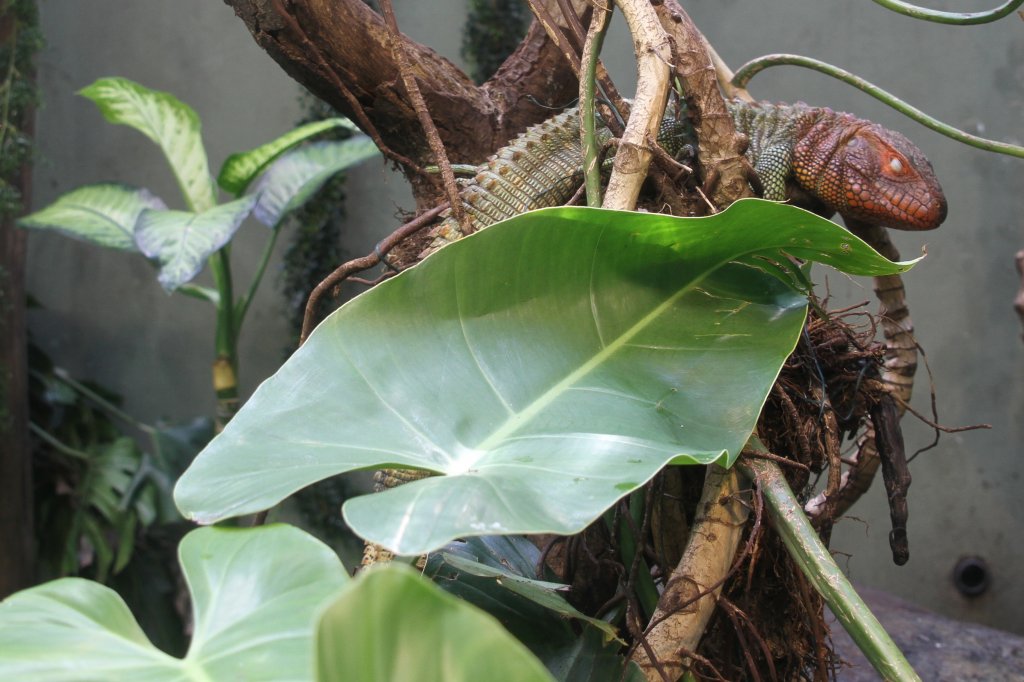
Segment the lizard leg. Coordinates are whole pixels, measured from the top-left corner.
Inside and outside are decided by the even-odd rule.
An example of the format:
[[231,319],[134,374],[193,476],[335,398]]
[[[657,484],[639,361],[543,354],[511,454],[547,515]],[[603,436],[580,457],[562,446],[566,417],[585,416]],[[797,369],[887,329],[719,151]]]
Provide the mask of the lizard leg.
[[776,201],[784,201],[786,197],[786,182],[792,166],[792,145],[777,144],[768,147],[763,150],[756,162],[755,169],[763,187],[763,198]]

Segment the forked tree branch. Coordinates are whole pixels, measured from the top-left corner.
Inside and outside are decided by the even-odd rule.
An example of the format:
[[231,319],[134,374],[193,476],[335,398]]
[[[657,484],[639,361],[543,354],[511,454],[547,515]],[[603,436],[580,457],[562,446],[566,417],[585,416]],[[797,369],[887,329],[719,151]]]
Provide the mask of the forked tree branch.
[[[419,166],[431,165],[433,156],[413,107],[406,95],[382,17],[360,0],[224,0],[244,22],[259,45],[292,77],[320,98],[358,123],[368,133],[364,121],[369,119],[385,146]],[[486,83],[477,87],[463,71],[433,50],[405,37],[410,61],[428,110],[437,122],[441,140],[453,155],[452,162],[479,162],[522,130],[551,116],[546,106],[561,107],[575,99],[577,82],[560,51],[548,40],[543,29],[534,23],[516,51]],[[437,191],[434,183],[409,176],[419,204],[436,203]],[[539,0],[558,15],[556,0]],[[572,5],[582,13],[585,4],[577,0]],[[338,87],[339,81],[350,96]]]

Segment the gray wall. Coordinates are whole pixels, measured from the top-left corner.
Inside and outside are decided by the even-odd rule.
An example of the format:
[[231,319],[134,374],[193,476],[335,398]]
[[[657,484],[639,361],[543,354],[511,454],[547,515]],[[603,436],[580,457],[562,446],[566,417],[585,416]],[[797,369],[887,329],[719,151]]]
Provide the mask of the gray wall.
[[[928,258],[906,277],[918,337],[934,371],[940,421],[948,425],[991,422],[993,430],[948,436],[914,462],[910,504],[911,561],[903,568],[892,566],[887,545],[888,517],[880,484],[836,531],[833,546],[854,578],[952,615],[1024,633],[1024,586],[1018,578],[1024,563],[1024,549],[1018,539],[1024,516],[1020,493],[1024,431],[1024,346],[1011,304],[1016,285],[1011,255],[1024,245],[1019,209],[1024,191],[1024,161],[982,153],[956,144],[894,114],[867,97],[810,72],[785,67],[755,78],[752,94],[765,99],[808,102],[854,112],[905,132],[929,154],[950,198],[950,217],[937,233],[895,235],[905,257],[927,246]],[[179,207],[174,183],[151,144],[135,132],[105,124],[90,103],[72,93],[102,75],[121,75],[178,95],[200,112],[214,169],[232,151],[247,149],[288,129],[299,116],[296,87],[254,43],[226,5],[210,0],[42,0],[43,21],[49,44],[39,64],[46,104],[39,116],[40,159],[36,171],[36,207],[82,183],[116,179],[150,187]],[[922,24],[887,13],[869,2],[692,0],[687,8],[725,59],[734,66],[765,52],[800,52],[849,68],[948,122],[967,130],[1020,143],[1024,90],[1024,35],[1016,17],[992,26],[958,28]],[[180,419],[212,410],[208,369],[212,351],[212,318],[206,307],[190,299],[166,296],[155,283],[149,266],[137,259],[50,236],[31,237],[29,289],[46,307],[32,313],[32,333],[56,360],[80,376],[96,379],[125,395],[128,409],[143,419]],[[350,251],[362,254],[396,225],[395,210],[412,206],[401,181],[372,161],[350,179]],[[286,338],[272,273],[244,331],[242,380],[247,391],[276,368]],[[464,0],[426,2],[396,1],[400,24],[456,62]],[[971,601],[955,593],[949,576],[958,557],[981,554],[993,568],[994,580],[990,593]],[[629,38],[620,27],[610,39],[605,56],[624,91],[633,79]],[[234,252],[235,272],[243,282],[262,244],[262,227],[247,225]],[[870,285],[820,270],[836,295],[853,301],[871,298]],[[931,441],[929,431],[909,418],[904,425],[911,452]],[[928,411],[928,381],[922,372],[914,405]],[[946,8],[973,9],[988,3],[948,3]]]

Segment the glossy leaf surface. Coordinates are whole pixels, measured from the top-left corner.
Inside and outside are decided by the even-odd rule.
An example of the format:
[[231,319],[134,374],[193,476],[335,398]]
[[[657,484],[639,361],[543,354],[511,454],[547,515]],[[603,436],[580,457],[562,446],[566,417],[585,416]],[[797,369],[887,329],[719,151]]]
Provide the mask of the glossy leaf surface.
[[183,660],[167,655],[151,645],[119,596],[107,587],[85,580],[69,577],[15,594],[0,604],[0,679],[61,681],[102,680],[109,682],[242,680],[274,682],[305,681],[313,678],[312,652],[315,621],[320,608],[349,581],[346,573],[332,550],[301,531],[287,526],[269,526],[256,529],[198,529],[184,538],[178,552],[192,599],[195,624],[191,645]]
[[254,212],[255,217],[269,227],[275,228],[284,216],[307,201],[325,182],[338,172],[378,155],[379,151],[368,137],[362,135],[343,141],[328,141],[309,144],[277,159],[260,178],[252,192],[260,197]]
[[[609,639],[617,638],[618,634],[614,626],[604,621],[586,616],[569,603],[564,596],[569,593],[569,585],[537,579],[535,566],[541,562],[540,551],[524,536],[471,537],[466,541],[456,541],[429,556],[423,573],[440,584],[452,581],[462,582],[467,589],[475,590],[494,602],[514,603],[513,599],[505,599],[507,593],[514,594],[564,618],[582,620],[599,630]],[[449,591],[455,594],[463,594],[456,588]],[[468,601],[475,602],[471,596]]]
[[[451,543],[440,552],[428,555],[424,574],[446,591],[488,612],[536,655],[559,682],[642,682],[644,676],[634,664],[623,674],[626,662],[613,626],[608,623],[584,618],[592,626],[584,626],[580,635],[569,619],[579,619],[581,614],[557,594],[538,595],[520,590],[520,584],[511,584],[504,578],[494,579],[498,571],[534,581],[542,552],[524,536],[484,536]],[[458,570],[446,559],[454,555],[476,565],[468,571]],[[491,568],[488,578],[477,575],[480,566]]]
[[78,93],[94,102],[109,122],[132,127],[141,132],[160,147],[168,161],[184,194],[193,210],[202,211],[212,207],[216,202],[216,191],[210,174],[206,152],[201,137],[201,123],[195,111],[170,93],[153,90],[127,79],[114,77],[99,79]]
[[160,266],[159,282],[169,293],[192,279],[201,271],[208,257],[228,243],[245,218],[252,212],[256,199],[254,195],[239,200],[219,205],[202,213],[175,211],[144,211],[139,219],[135,234],[136,242],[140,250],[148,257],[157,260]]
[[130,251],[137,250],[133,236],[135,225],[140,214],[147,209],[165,209],[166,205],[161,199],[145,189],[110,183],[102,183],[82,187],[65,194],[48,206],[18,220],[18,225],[25,228],[57,231],[71,237],[106,247]]
[[232,154],[225,160],[217,179],[218,185],[226,191],[236,196],[240,196],[254,179],[258,176],[278,157],[292,148],[324,132],[341,127],[357,133],[358,129],[350,120],[343,118],[330,118],[301,126],[269,142],[249,151]]
[[886,274],[910,268],[892,264],[839,226],[794,207],[748,199],[713,217],[691,219],[577,208],[548,209],[513,218],[445,247],[424,262],[349,302],[321,324],[302,348],[259,390],[178,481],[174,498],[185,515],[203,523],[267,508],[300,488],[336,473],[385,466],[425,469],[442,475],[345,502],[344,517],[358,533],[404,555],[435,550],[454,538],[488,534],[577,532],[668,463],[732,462],[750,434],[765,397],[801,330],[807,301],[795,290],[758,268],[757,254],[781,262],[780,249],[801,258],[827,262],[855,274]]
[[554,682],[543,665],[493,618],[472,606],[443,592],[407,567],[392,565],[370,571],[339,596],[323,615],[317,634],[317,681],[322,682],[346,682],[352,680],[372,680],[376,682],[478,682],[482,680],[500,680],[504,682]]

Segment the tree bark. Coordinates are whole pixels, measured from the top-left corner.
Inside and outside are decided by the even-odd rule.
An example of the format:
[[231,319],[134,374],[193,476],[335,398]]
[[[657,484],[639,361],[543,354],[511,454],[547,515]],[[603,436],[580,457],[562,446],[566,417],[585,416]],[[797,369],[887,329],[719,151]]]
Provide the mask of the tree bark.
[[[396,63],[391,52],[383,19],[360,0],[224,0],[246,24],[258,44],[294,79],[355,122],[373,138],[375,132],[387,147],[422,167],[436,163],[402,83]],[[535,21],[517,50],[488,81],[478,87],[459,68],[429,48],[406,38],[414,74],[452,163],[478,163],[525,128],[551,116],[550,108],[562,107],[576,98],[577,80],[559,51]],[[404,163],[419,209],[435,204],[439,195],[437,179],[420,176]],[[577,1],[573,5],[583,15],[584,4]]]
[[[28,432],[28,407],[24,277],[26,244],[26,234],[15,226],[13,214],[0,213],[0,549],[0,599],[31,584],[33,579],[34,554],[30,447]],[[31,176],[29,164],[24,164],[14,177],[6,178],[20,193],[23,206],[28,204]],[[0,18],[0,43],[10,44],[16,38],[15,16],[12,12]],[[32,111],[27,111],[14,124],[31,136]]]
[[25,236],[10,219],[0,222],[0,331],[0,390],[2,397],[0,410],[0,530],[0,599],[31,584],[33,562],[31,464],[27,424],[27,372],[24,291]]

